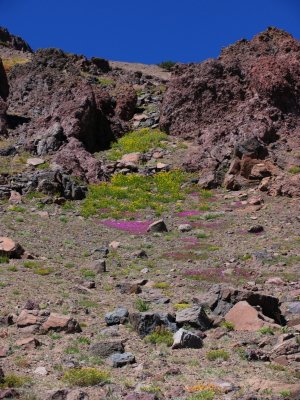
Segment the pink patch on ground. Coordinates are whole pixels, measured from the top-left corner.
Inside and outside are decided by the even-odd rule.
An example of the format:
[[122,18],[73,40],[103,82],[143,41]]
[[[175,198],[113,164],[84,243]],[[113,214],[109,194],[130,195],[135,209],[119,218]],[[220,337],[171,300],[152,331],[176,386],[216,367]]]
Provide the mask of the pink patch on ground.
[[201,211],[195,210],[191,210],[189,211],[183,211],[176,214],[176,216],[180,217],[184,217],[195,216],[203,214],[203,212]]
[[186,238],[182,238],[182,241],[187,244],[183,247],[186,249],[191,249],[196,246],[199,245],[199,240],[197,238],[191,237],[184,237]]
[[106,225],[105,226],[119,230],[128,232],[136,235],[143,234],[147,233],[147,230],[149,226],[153,221],[137,221],[115,220],[105,220],[100,222],[102,223],[100,224]]

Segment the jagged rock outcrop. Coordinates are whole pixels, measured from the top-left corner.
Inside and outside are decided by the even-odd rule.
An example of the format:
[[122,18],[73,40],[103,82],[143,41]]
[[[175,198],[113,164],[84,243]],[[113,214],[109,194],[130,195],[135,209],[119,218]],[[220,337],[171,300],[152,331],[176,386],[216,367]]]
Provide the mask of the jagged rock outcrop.
[[28,43],[20,37],[15,35],[12,35],[6,28],[0,27],[0,45],[3,45],[12,48],[16,50],[27,52],[32,52],[32,50]]
[[0,59],[0,135],[6,135],[7,133],[7,124],[6,115],[7,107],[5,101],[6,100],[9,93],[9,88],[7,79],[6,75],[1,58]]
[[90,182],[100,181],[103,177],[100,163],[93,157],[92,153],[108,147],[111,141],[116,137],[121,135],[129,129],[127,121],[131,118],[137,99],[136,94],[131,87],[121,88],[114,97],[100,85],[89,81],[89,69],[94,73],[101,74],[106,67],[103,62],[88,61],[85,57],[65,54],[62,50],[48,49],[36,52],[32,57],[32,61],[22,65],[15,66],[9,74],[10,94],[8,101],[10,114],[16,114],[27,118],[28,122],[17,127],[12,133],[19,138],[19,143],[33,153],[40,155],[55,153],[55,161],[65,170]]
[[[164,98],[160,122],[160,127],[171,134],[194,140],[195,144],[184,165],[188,170],[201,171],[202,184],[210,187],[222,184],[231,189],[237,189],[246,183],[257,182],[266,177],[272,177],[270,187],[272,193],[272,183],[276,184],[277,176],[285,170],[285,177],[292,166],[300,166],[299,154],[300,148],[300,42],[287,33],[275,28],[268,28],[268,30],[256,36],[250,41],[242,40],[223,50],[218,59],[211,59],[199,64],[177,65]],[[295,191],[291,190],[282,191],[290,195]]]

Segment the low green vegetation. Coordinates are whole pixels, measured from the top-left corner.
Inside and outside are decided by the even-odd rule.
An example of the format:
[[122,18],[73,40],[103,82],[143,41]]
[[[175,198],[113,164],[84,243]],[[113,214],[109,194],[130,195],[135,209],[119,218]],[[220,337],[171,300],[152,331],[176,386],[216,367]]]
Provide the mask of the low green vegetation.
[[162,327],[161,328],[157,328],[155,331],[150,334],[146,336],[145,340],[147,343],[156,344],[164,344],[170,347],[173,343],[173,334],[169,331]]
[[21,376],[14,374],[9,374],[5,376],[4,381],[0,386],[2,388],[16,388],[21,387],[25,385],[27,385],[31,383],[31,379],[29,377],[25,376]]
[[145,312],[149,310],[149,304],[142,299],[141,298],[137,298],[135,304],[136,309],[141,312]]
[[176,62],[169,60],[164,61],[160,62],[162,63],[156,64],[160,67],[168,71],[171,71],[176,64]]
[[102,86],[106,87],[111,86],[115,86],[116,84],[116,82],[112,79],[108,77],[97,77],[96,80],[97,78],[97,83],[98,83]]
[[229,353],[226,351],[222,349],[217,349],[219,350],[211,350],[206,353],[206,358],[210,361],[214,361],[218,359],[221,359],[225,361],[229,359]]
[[2,264],[9,263],[9,257],[8,257],[4,255],[0,255],[0,264]]
[[258,331],[260,334],[265,335],[274,335],[274,330],[273,328],[268,326],[263,326],[265,327],[261,327]]
[[70,369],[64,373],[62,380],[69,384],[71,386],[81,386],[79,387],[93,386],[97,385],[101,383],[105,383],[109,382],[109,378],[110,376],[108,372],[100,370],[96,368],[74,368]]
[[108,151],[108,158],[111,160],[117,160],[121,158],[124,154],[136,152],[145,153],[154,148],[159,147],[165,147],[165,144],[161,142],[168,140],[168,136],[164,133],[158,130],[154,130],[146,128],[130,132],[121,138],[116,142],[112,144],[111,150]]
[[106,182],[96,185],[90,185],[86,199],[82,202],[81,213],[84,217],[100,214],[102,218],[110,217],[119,218],[126,212],[136,212],[136,211],[149,208],[154,210],[158,215],[167,208],[167,204],[184,199],[188,192],[188,189],[183,189],[182,185],[190,179],[191,175],[180,170],[175,170],[168,172],[162,172],[152,176],[145,176],[137,174],[133,174],[127,175],[117,174],[113,176],[110,182]]
[[213,400],[215,396],[215,392],[211,390],[206,390],[196,393],[193,394],[186,398],[188,399],[185,400]]
[[233,331],[235,328],[234,324],[228,321],[224,321],[221,323],[221,327],[222,327],[228,330],[229,331]]
[[293,166],[289,169],[289,173],[294,174],[299,174],[300,172],[300,166]]
[[166,289],[170,287],[170,284],[166,282],[158,282],[153,284],[153,288],[162,289]]

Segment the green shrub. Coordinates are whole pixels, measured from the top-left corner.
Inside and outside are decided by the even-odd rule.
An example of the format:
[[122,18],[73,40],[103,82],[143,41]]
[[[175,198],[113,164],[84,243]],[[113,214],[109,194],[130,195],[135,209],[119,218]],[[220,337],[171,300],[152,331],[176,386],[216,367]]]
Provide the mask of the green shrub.
[[206,353],[206,358],[210,361],[214,361],[218,359],[221,359],[225,361],[229,359],[229,353],[226,351],[222,349],[218,349],[220,350],[211,350]]
[[158,328],[153,332],[145,337],[145,341],[148,343],[155,344],[165,344],[170,347],[173,343],[173,334],[169,331],[162,327],[161,327],[159,328]]
[[266,326],[262,327],[257,331],[261,334],[264,335],[274,335],[274,331],[272,327]]
[[190,307],[190,304],[186,303],[176,303],[178,304],[174,304],[174,309],[177,311],[183,310]]
[[111,149],[108,153],[108,158],[115,161],[121,158],[124,154],[136,152],[145,153],[154,148],[159,147],[165,147],[165,145],[160,142],[168,140],[168,136],[164,133],[158,130],[154,130],[146,128],[137,131],[133,131],[120,138],[117,142],[113,143]]
[[98,385],[99,384],[108,382],[110,376],[108,372],[100,370],[96,368],[75,368],[69,370],[65,372],[62,379],[66,382],[71,386],[78,386],[82,387]]
[[31,379],[28,377],[24,376],[20,376],[13,374],[9,374],[5,376],[4,381],[0,386],[4,388],[17,388],[31,383]]
[[234,324],[228,321],[224,321],[221,323],[221,327],[222,327],[228,330],[229,331],[233,331],[235,328]]
[[0,264],[9,263],[9,257],[4,255],[0,255]]
[[145,312],[149,310],[149,304],[142,299],[141,298],[137,298],[135,304],[136,309],[141,312]]
[[96,273],[95,272],[91,270],[86,268],[82,268],[80,271],[82,276],[85,278],[90,279],[92,279],[96,277]]
[[172,71],[173,68],[176,64],[176,62],[168,60],[167,61],[163,61],[158,64],[157,65],[162,68],[168,71]]
[[206,390],[196,393],[193,394],[186,399],[187,400],[213,400],[215,396],[215,392],[211,390]]
[[157,282],[153,284],[153,288],[164,289],[166,289],[170,287],[170,284],[165,282]]
[[289,173],[293,174],[297,174],[300,173],[300,166],[293,166],[289,169]]

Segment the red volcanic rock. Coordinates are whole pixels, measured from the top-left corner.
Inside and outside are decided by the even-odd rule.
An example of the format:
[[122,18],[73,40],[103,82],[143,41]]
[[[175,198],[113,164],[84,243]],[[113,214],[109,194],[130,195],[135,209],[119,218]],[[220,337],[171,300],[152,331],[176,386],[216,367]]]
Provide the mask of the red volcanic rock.
[[132,117],[136,103],[136,92],[129,86],[116,91],[114,98],[100,85],[88,79],[89,71],[103,73],[96,64],[81,56],[69,55],[60,50],[54,49],[46,49],[35,52],[30,63],[15,66],[9,73],[10,93],[8,101],[10,113],[20,115],[28,119],[28,123],[19,126],[14,130],[13,134],[21,138],[24,146],[33,153],[38,155],[55,154],[59,152],[55,160],[64,170],[92,182],[102,179],[104,174],[98,161],[94,158],[93,153],[107,147],[112,140],[130,128],[126,121]]
[[[242,40],[223,50],[218,59],[211,59],[199,64],[177,65],[163,101],[160,123],[162,129],[174,135],[194,140],[194,145],[184,164],[188,170],[201,171],[201,181],[205,184],[205,176],[213,174],[214,180],[209,182],[210,186],[222,184],[228,170],[225,181],[228,188],[237,189],[247,183],[256,183],[268,176],[277,176],[280,170],[287,170],[289,165],[299,165],[295,155],[300,149],[300,42],[287,33],[274,27],[256,36],[250,41]],[[289,181],[281,185],[281,194],[293,195],[299,191],[290,187],[294,182]]]

